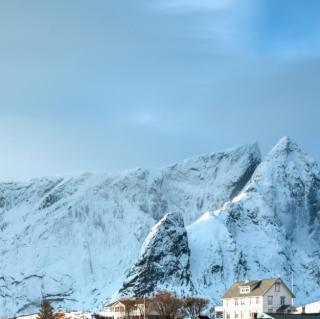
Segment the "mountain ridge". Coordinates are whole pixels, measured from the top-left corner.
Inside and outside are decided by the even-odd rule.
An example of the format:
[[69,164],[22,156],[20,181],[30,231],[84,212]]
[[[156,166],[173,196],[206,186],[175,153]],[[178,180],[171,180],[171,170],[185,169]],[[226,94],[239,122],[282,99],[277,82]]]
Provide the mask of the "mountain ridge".
[[86,309],[98,307],[105,298],[120,288],[125,275],[137,257],[142,243],[151,227],[168,212],[178,211],[182,214],[187,225],[200,216],[203,211],[213,207],[218,207],[237,193],[261,161],[260,151],[255,143],[194,158],[173,164],[154,172],[143,169],[128,170],[120,174],[98,174],[85,173],[75,176],[35,179],[20,183],[0,183],[0,257],[0,316],[9,316],[35,311],[40,302],[41,296],[47,296],[56,307]]

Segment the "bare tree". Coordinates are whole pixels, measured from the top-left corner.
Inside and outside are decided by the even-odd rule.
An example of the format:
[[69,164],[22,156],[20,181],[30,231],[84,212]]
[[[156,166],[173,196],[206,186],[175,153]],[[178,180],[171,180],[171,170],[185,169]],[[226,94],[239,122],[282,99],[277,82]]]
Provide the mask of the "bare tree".
[[65,314],[63,312],[59,311],[55,313],[55,319],[65,319]]
[[154,309],[153,299],[147,298],[149,297],[145,297],[138,300],[137,299],[137,304],[140,316],[141,319],[143,319],[145,316],[146,318],[152,315],[152,312]]
[[176,296],[172,293],[164,291],[165,292],[160,292],[156,294],[152,300],[152,309],[158,314],[160,319],[176,319],[180,313],[182,309],[183,303],[181,299]]
[[43,299],[41,303],[39,314],[38,313],[37,319],[55,319],[56,317],[53,311],[53,309],[49,301],[45,299]]
[[189,317],[193,319],[202,315],[203,311],[206,310],[209,304],[209,302],[207,299],[195,297],[187,297],[183,299],[183,310]]

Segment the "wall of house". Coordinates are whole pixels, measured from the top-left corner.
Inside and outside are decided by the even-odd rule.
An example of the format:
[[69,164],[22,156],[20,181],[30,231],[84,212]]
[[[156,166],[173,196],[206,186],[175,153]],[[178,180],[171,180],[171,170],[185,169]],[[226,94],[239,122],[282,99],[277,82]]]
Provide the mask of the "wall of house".
[[[285,285],[281,282],[280,283],[280,290],[278,293],[276,290],[276,286],[275,284],[267,291],[263,297],[263,312],[268,313],[272,313],[277,311],[277,310],[281,305],[281,296],[285,297],[285,305],[292,305],[292,296],[290,292]],[[270,306],[268,303],[268,297],[271,296],[272,298],[272,303]]]
[[[124,319],[127,315],[125,307],[125,305],[120,302],[118,302],[109,307],[105,307],[103,311],[99,314],[101,315],[109,318],[120,319]],[[135,317],[139,317],[143,316],[143,309],[144,305],[142,304],[137,304],[135,308],[130,311],[130,316]]]
[[252,318],[252,313],[261,313],[263,309],[263,297],[245,297],[245,294],[244,297],[240,297],[234,298],[223,299],[224,319],[248,319]]

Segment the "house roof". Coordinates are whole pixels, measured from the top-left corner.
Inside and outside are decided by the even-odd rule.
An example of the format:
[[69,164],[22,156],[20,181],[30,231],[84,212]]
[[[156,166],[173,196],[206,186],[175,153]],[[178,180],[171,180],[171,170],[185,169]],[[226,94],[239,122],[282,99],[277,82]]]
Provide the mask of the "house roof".
[[290,305],[282,305],[275,311],[278,313],[289,312],[289,309],[292,313],[294,311],[291,311],[296,309],[296,308]]
[[[241,297],[254,296],[263,296],[277,281],[281,281],[286,287],[292,295],[293,295],[289,288],[288,288],[280,278],[270,278],[268,279],[254,280],[250,281],[246,281],[236,282],[230,289],[226,291],[222,298],[224,299],[229,298]],[[242,287],[243,286],[250,286],[250,292],[248,293],[240,293],[240,287]]]
[[126,305],[131,304],[129,305],[134,304],[139,304],[143,303],[143,299],[141,298],[123,298],[125,299],[120,299],[113,302],[109,304],[105,305],[106,308],[111,307],[119,303],[120,303],[126,306]]
[[118,300],[115,301],[105,305],[105,307],[110,307],[114,305],[120,301]]

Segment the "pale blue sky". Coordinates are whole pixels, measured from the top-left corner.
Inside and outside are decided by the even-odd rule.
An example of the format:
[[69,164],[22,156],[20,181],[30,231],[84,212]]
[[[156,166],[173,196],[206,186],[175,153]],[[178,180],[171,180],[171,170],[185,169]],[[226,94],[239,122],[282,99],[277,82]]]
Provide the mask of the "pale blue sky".
[[290,135],[307,151],[320,161],[319,139],[320,135],[320,2],[316,0],[92,0],[19,1],[15,0],[1,0],[0,6],[0,145],[2,152],[0,160],[0,180],[21,179],[37,176],[70,173],[87,170],[106,171],[140,166],[149,167],[159,166],[187,157],[258,140],[264,153],[283,135]]

